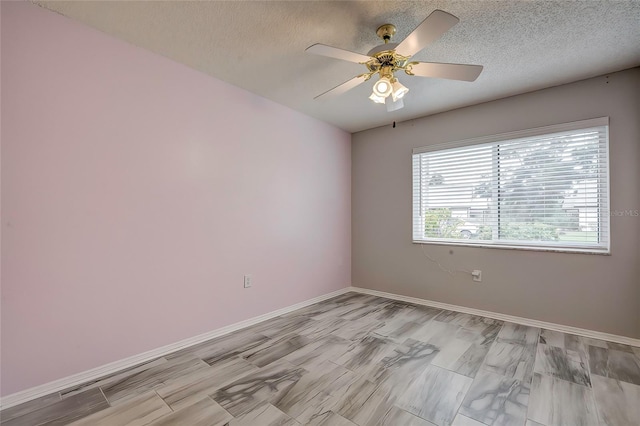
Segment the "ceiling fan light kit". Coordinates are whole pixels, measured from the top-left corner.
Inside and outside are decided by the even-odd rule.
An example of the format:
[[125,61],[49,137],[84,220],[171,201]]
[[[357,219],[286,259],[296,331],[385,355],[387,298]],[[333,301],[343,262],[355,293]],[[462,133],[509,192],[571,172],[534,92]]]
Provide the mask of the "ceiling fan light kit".
[[404,107],[404,104],[402,98],[396,100],[396,101],[391,100],[390,101],[388,97],[386,101],[386,106],[387,112],[391,112],[400,109]]
[[403,98],[409,91],[409,89],[407,88],[398,81],[395,77],[392,83],[392,97],[394,102],[399,100]]
[[[377,29],[376,33],[385,43],[375,47],[365,55],[321,44],[315,44],[307,48],[307,52],[366,65],[368,71],[351,79],[344,83],[314,98],[327,98],[339,95],[369,80],[376,74],[380,76],[373,86],[373,92],[369,98],[376,103],[387,103],[387,111],[397,110],[403,106],[402,99],[410,90],[400,83],[393,73],[403,71],[410,76],[429,77],[451,79],[465,81],[475,81],[481,72],[483,67],[478,65],[448,64],[410,61],[411,57],[426,47],[459,22],[459,18],[440,10],[435,10],[408,36],[399,44],[389,43],[396,31],[396,27],[391,24],[384,24]],[[387,100],[390,95],[393,102]]]
[[386,76],[382,76],[373,86],[373,93],[380,97],[385,98],[391,94],[392,90],[392,86],[390,78]]
[[369,98],[370,99],[375,103],[382,104],[384,104],[386,99],[384,98],[386,97],[379,96],[374,93],[372,93]]

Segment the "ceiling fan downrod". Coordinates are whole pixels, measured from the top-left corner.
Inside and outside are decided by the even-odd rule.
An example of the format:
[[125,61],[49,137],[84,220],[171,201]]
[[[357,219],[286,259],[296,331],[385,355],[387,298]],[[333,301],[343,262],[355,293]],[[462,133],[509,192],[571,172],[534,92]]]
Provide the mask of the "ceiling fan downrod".
[[384,42],[386,44],[388,43],[396,32],[396,28],[394,25],[390,24],[384,24],[377,29],[376,33]]

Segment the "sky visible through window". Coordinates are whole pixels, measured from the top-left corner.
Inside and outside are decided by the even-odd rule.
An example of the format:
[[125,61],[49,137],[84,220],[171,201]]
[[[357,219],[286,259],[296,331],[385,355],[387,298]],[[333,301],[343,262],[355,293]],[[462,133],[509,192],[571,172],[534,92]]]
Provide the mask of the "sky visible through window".
[[607,170],[606,133],[606,127],[590,129],[425,152],[414,157],[414,173],[419,173],[419,214],[424,222],[424,239],[437,239],[495,241],[527,241],[566,244],[597,244],[607,237],[603,217],[607,215]]

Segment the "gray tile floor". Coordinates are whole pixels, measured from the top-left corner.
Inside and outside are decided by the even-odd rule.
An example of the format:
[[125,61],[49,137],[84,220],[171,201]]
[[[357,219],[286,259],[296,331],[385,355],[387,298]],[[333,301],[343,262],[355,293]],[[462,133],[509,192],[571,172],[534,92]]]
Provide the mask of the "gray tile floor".
[[476,316],[420,306],[354,293],[349,293],[101,379],[4,410],[0,415],[1,425],[200,425],[257,426],[280,425],[371,426],[566,425],[640,425],[640,349]]

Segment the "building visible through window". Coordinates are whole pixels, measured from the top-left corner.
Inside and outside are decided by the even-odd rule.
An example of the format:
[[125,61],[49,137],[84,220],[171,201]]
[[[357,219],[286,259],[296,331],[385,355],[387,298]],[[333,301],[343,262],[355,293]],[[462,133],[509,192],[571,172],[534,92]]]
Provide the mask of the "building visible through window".
[[608,119],[597,119],[510,134],[421,148],[413,151],[413,238],[414,242],[453,243],[473,245],[507,246],[605,252],[609,251],[608,174]]

